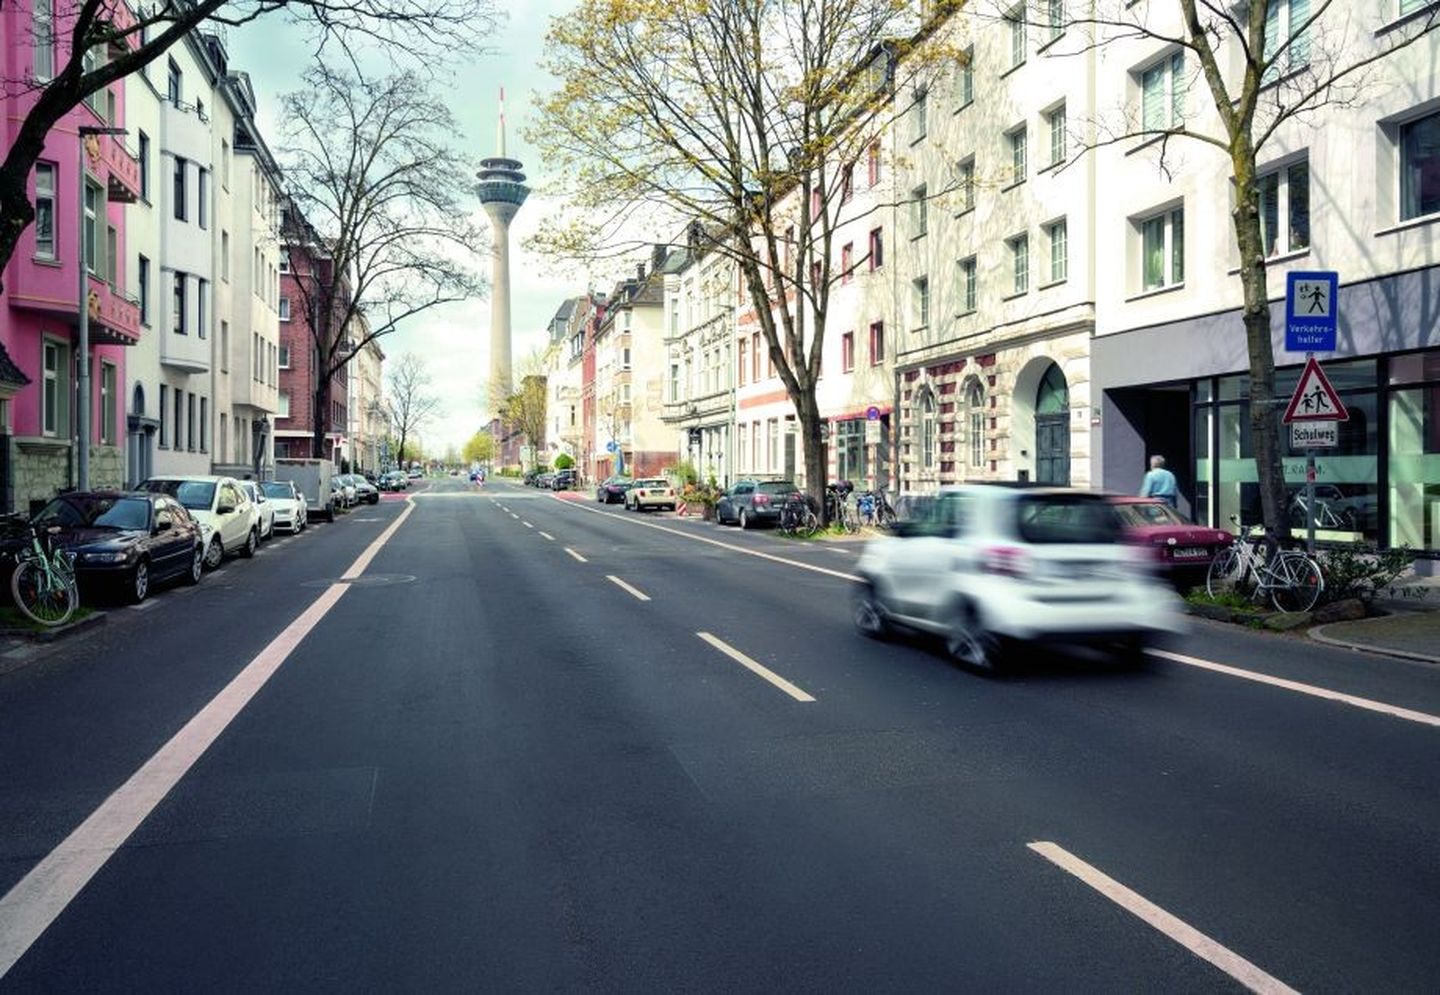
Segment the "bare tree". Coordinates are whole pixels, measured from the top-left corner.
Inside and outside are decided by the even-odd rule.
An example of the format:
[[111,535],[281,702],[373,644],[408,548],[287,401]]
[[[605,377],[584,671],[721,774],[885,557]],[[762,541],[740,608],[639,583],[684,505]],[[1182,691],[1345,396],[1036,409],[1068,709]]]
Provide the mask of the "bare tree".
[[317,361],[313,386],[316,417],[312,430],[317,453],[326,434],[332,378],[369,342],[393,332],[400,323],[434,307],[479,295],[483,284],[465,262],[485,236],[469,220],[466,159],[450,144],[457,131],[449,112],[421,77],[409,72],[374,80],[318,64],[305,75],[305,88],[281,98],[289,131],[280,156],[293,194],[282,236],[290,250],[292,274]]
[[138,17],[127,0],[64,0],[56,4],[50,24],[38,23],[31,43],[55,48],[57,38],[69,41],[57,47],[62,61],[48,78],[36,78],[36,59],[17,59],[17,64],[33,67],[24,77],[0,78],[0,87],[8,94],[35,94],[0,165],[0,272],[8,263],[24,231],[36,216],[28,192],[29,176],[52,128],[89,96],[150,64],[189,32],[211,26],[239,26],[263,17],[311,32],[317,53],[339,48],[348,56],[352,46],[374,43],[393,55],[413,55],[433,66],[454,51],[473,51],[496,24],[494,0],[169,0],[139,6]]
[[520,387],[508,396],[500,408],[500,418],[502,422],[523,436],[534,454],[533,458],[536,463],[546,444],[547,402],[546,377],[538,373],[522,375]]
[[972,8],[971,16],[1013,21],[1019,16],[1044,29],[1066,33],[1049,51],[1052,56],[1077,55],[1137,39],[1179,53],[1184,70],[1173,84],[1177,93],[1204,95],[1202,107],[1176,98],[1165,114],[1147,117],[1141,108],[1097,108],[1093,138],[1083,140],[1081,154],[1105,146],[1147,139],[1154,142],[1158,168],[1169,171],[1171,143],[1197,143],[1223,154],[1232,172],[1234,204],[1231,214],[1243,299],[1241,314],[1248,349],[1250,418],[1264,525],[1281,537],[1288,533],[1288,494],[1283,472],[1279,411],[1286,399],[1275,399],[1275,368],[1258,163],[1285,126],[1328,107],[1354,107],[1385,83],[1386,60],[1433,32],[1440,21],[1440,10],[1434,7],[1381,33],[1374,30],[1382,17],[1378,6],[1319,0],[1302,4],[1278,0],[1251,0],[1239,3],[1198,0],[1135,4],[1132,0],[1099,0],[1087,5],[1031,0],[1020,6],[992,3]]
[[431,380],[423,358],[413,353],[405,353],[388,375],[390,413],[393,430],[398,437],[396,455],[397,465],[405,466],[405,447],[410,437],[417,434],[429,420],[441,411],[441,399],[430,391]]
[[941,3],[925,25],[913,20],[913,5],[895,0],[739,0],[710,4],[616,4],[608,0],[582,0],[574,11],[552,22],[545,64],[561,84],[546,100],[529,136],[543,151],[575,211],[552,220],[536,241],[555,253],[597,257],[623,255],[688,227],[690,249],[723,253],[735,260],[775,368],[795,408],[804,443],[806,484],[821,506],[827,466],[816,394],[832,285],[841,279],[832,244],[838,226],[859,216],[849,199],[852,165],[882,138],[896,111],[895,93],[912,94],[948,58],[943,45],[911,46],[944,18],[954,2]]

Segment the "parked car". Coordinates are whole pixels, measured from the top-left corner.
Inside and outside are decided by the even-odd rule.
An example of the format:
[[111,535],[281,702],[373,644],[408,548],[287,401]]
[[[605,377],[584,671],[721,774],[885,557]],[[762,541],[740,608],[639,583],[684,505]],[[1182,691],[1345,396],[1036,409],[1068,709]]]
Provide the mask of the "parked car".
[[257,507],[245,494],[237,479],[226,476],[156,476],[143,481],[139,489],[171,495],[197,519],[205,533],[206,551],[205,564],[212,569],[219,566],[225,555],[235,553],[248,557],[253,556],[259,544],[260,523]]
[[1233,542],[1233,535],[1226,531],[1193,524],[1177,511],[1159,499],[1114,495],[1110,499],[1119,517],[1126,540],[1150,552],[1156,570],[1177,584],[1203,582],[1213,559]]
[[336,475],[330,479],[330,484],[333,506],[346,511],[354,505],[354,491],[353,486],[346,483],[341,475]]
[[764,481],[751,479],[738,481],[721,495],[714,512],[718,524],[738,524],[743,530],[758,524],[773,524],[778,521],[780,509],[791,497],[801,494],[798,487],[790,480],[772,480]]
[[539,474],[535,480],[535,486],[544,489],[550,489],[555,476],[555,471],[547,471]]
[[240,486],[250,500],[255,504],[259,518],[260,526],[260,538],[263,542],[273,536],[275,525],[275,510],[268,500],[262,487],[252,480],[240,481]]
[[573,469],[564,469],[555,472],[551,482],[551,489],[556,491],[572,489],[578,484],[578,473]]
[[674,511],[677,498],[674,488],[665,477],[636,479],[624,498],[627,509],[639,511],[645,508],[661,507]]
[[205,538],[199,522],[178,502],[166,494],[144,492],[97,491],[68,493],[51,500],[33,518],[35,525],[58,528],[53,537],[58,546],[75,554],[76,577],[84,592],[101,586],[118,591],[133,604],[143,602],[157,583],[176,578],[191,585],[200,582],[205,563]]
[[408,488],[408,479],[402,471],[388,471],[380,476],[378,482],[378,488],[383,491],[397,492]]
[[623,502],[627,491],[634,482],[630,477],[621,475],[612,475],[597,485],[596,498],[598,502],[608,504],[612,503]]
[[1156,579],[1140,551],[1124,543],[1119,518],[1105,495],[1071,489],[968,485],[942,488],[925,518],[897,523],[890,538],[870,540],[857,564],[852,616],[858,632],[879,639],[897,625],[941,635],[950,654],[965,666],[983,672],[996,670],[1014,644],[1035,639],[1108,645],[1127,659],[1138,660],[1148,646],[1183,629],[1179,597]]
[[418,469],[411,469],[406,473],[407,479],[421,479],[423,476],[422,472]]
[[362,475],[353,473],[341,476],[354,490],[354,503],[378,504],[380,499],[378,489]]
[[303,531],[308,523],[308,505],[305,497],[291,481],[268,481],[261,484],[261,490],[273,512],[274,520],[274,528],[283,529],[293,534]]

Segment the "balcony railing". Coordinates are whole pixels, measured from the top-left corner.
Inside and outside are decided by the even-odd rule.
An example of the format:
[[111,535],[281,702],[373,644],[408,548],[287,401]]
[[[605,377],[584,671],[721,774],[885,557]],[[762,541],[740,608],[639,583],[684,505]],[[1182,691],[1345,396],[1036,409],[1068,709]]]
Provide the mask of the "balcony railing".
[[111,202],[133,203],[140,195],[140,165],[138,156],[133,155],[125,148],[118,135],[93,136],[98,139],[98,159],[105,169],[107,178],[107,197]]
[[111,288],[110,284],[91,278],[88,306],[91,325],[90,334],[93,341],[100,344],[131,345],[137,344],[140,338],[140,302],[122,292]]

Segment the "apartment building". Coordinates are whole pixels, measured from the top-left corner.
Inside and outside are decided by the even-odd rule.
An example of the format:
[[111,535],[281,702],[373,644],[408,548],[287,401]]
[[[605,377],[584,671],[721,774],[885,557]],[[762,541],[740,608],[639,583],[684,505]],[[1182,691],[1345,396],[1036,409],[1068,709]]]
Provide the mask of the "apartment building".
[[581,417],[582,362],[585,324],[589,315],[589,297],[578,296],[563,301],[548,326],[546,375],[547,391],[548,441],[555,455],[563,454],[577,461],[581,459],[583,440],[583,427]]
[[[334,277],[331,258],[323,242],[292,201],[284,207],[285,243],[279,257],[279,321],[277,414],[274,427],[276,456],[283,458],[327,458],[339,464],[345,457],[344,442],[349,421],[349,364],[340,369],[330,383],[328,411],[315,411],[320,358],[319,335],[314,325],[317,316],[308,303],[323,297],[320,288]],[[313,439],[317,420],[324,420],[324,443],[317,453]],[[345,329],[335,329],[333,334],[344,336]]]
[[[1317,459],[1319,537],[1373,541],[1440,553],[1440,346],[1435,332],[1440,293],[1440,38],[1434,34],[1378,63],[1359,101],[1329,104],[1284,125],[1261,150],[1261,203],[1279,399],[1290,396],[1304,356],[1283,351],[1285,273],[1292,271],[1336,270],[1340,280],[1338,349],[1319,357],[1350,413],[1335,448]],[[1239,310],[1238,258],[1229,219],[1233,201],[1228,163],[1199,144],[1172,143],[1169,175],[1158,168],[1156,148],[1117,147],[1100,154],[1095,254],[1109,262],[1097,287],[1098,327],[1093,349],[1097,483],[1122,491],[1137,487],[1148,453],[1163,453],[1181,481],[1181,504],[1201,522],[1226,527],[1232,515],[1254,523],[1260,516],[1249,424],[1249,360]],[[1201,130],[1215,129],[1213,102],[1184,55],[1161,43],[1131,39],[1112,42],[1097,89],[1102,108],[1150,100],[1158,76],[1166,109]],[[1384,0],[1328,13],[1315,27],[1325,49],[1293,44],[1286,56],[1288,72],[1302,72],[1313,52],[1340,51],[1348,64],[1380,50],[1432,5],[1411,0]],[[1306,478],[1303,452],[1286,450],[1285,476],[1297,496]],[[1305,7],[1296,2],[1279,5],[1282,38]],[[1241,56],[1233,38],[1220,54],[1233,73]],[[1304,510],[1293,506],[1295,524],[1304,524]]]
[[[65,115],[47,136],[29,183],[37,215],[4,270],[4,294],[0,304],[0,503],[4,510],[32,511],[63,489],[79,484],[80,396],[81,369],[89,386],[88,469],[91,486],[120,486],[124,481],[123,389],[129,350],[143,338],[140,304],[125,291],[130,279],[125,205],[140,196],[141,164],[122,136],[95,134],[93,129],[127,127],[126,88],[118,83],[99,91]],[[0,78],[49,81],[69,59],[71,13],[46,1],[0,8]],[[9,149],[27,112],[41,96],[38,89],[17,88],[0,93],[0,135]],[[89,354],[80,356],[79,329],[82,312],[88,325]],[[101,46],[86,57],[95,64],[113,54]],[[130,15],[122,5],[114,12],[121,28]]]
[[[347,413],[349,417],[349,464],[357,471],[377,473],[388,458],[387,441],[391,421],[383,397],[383,367],[385,355],[377,340],[372,339],[359,348],[351,361],[348,377]],[[357,341],[364,339],[365,330],[356,334]]]
[[733,475],[735,351],[739,269],[731,257],[708,243],[708,236],[697,226],[692,226],[687,245],[665,279],[664,340],[667,367],[662,421],[671,428],[674,460],[689,464],[701,480],[728,485]]

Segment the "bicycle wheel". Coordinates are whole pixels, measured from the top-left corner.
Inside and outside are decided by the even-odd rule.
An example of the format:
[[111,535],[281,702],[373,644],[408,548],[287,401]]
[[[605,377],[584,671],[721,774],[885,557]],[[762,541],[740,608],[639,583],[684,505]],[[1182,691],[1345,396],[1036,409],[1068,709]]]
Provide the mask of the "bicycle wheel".
[[821,529],[820,520],[813,510],[806,508],[796,528],[796,534],[808,537],[814,537]]
[[1206,591],[1213,598],[1219,598],[1225,595],[1239,592],[1246,571],[1243,559],[1234,547],[1224,549],[1211,563],[1206,577]]
[[11,579],[11,590],[15,604],[23,614],[39,625],[58,626],[69,620],[80,603],[74,579],[65,572],[47,570],[35,560],[27,560],[18,567]]
[[1282,613],[1305,612],[1312,609],[1323,590],[1323,578],[1317,564],[1306,555],[1297,551],[1287,551],[1281,553],[1270,580],[1270,595],[1275,608]]

